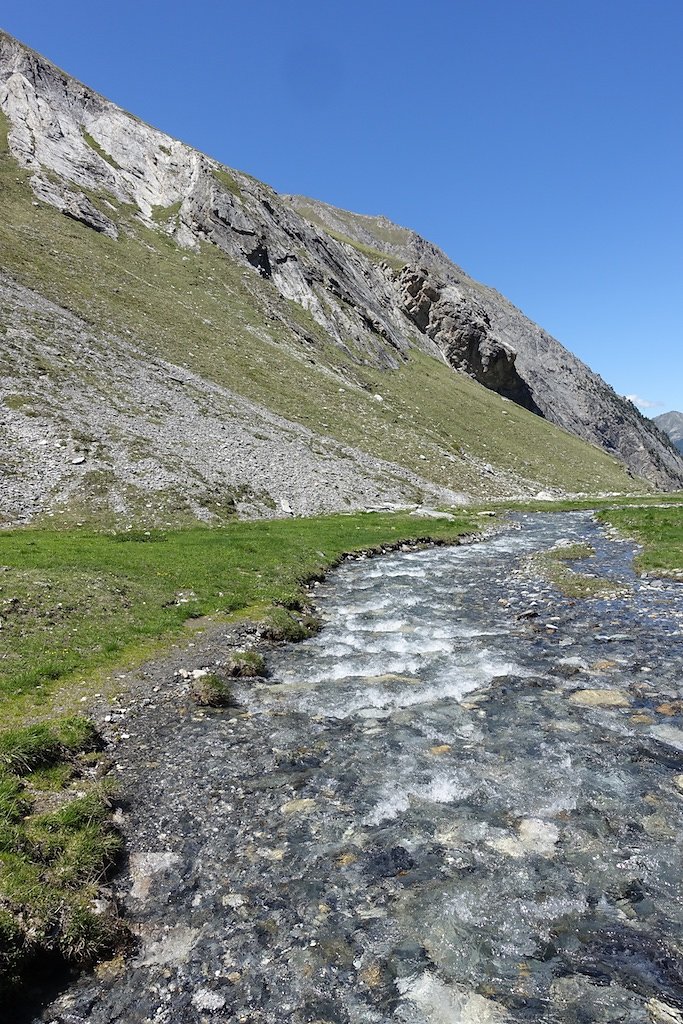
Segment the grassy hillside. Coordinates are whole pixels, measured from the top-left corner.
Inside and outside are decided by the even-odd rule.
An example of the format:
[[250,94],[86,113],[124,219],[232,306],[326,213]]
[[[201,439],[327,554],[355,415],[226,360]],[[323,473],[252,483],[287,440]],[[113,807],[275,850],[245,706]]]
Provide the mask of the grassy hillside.
[[[79,315],[99,333],[116,332],[152,354],[161,356],[260,402],[280,414],[382,458],[394,460],[445,486],[483,496],[509,493],[512,488],[505,480],[496,481],[479,463],[488,463],[533,482],[533,487],[559,487],[580,492],[641,490],[616,460],[517,407],[419,351],[400,371],[380,371],[356,361],[328,339],[303,308],[281,297],[272,284],[205,243],[197,252],[182,250],[165,233],[143,227],[113,196],[89,195],[121,228],[117,242],[35,200],[27,177],[8,153],[5,121],[0,134],[0,246],[2,266],[19,281]],[[74,371],[56,364],[40,368],[54,377]],[[298,336],[287,326],[296,322],[304,328],[305,337]]]

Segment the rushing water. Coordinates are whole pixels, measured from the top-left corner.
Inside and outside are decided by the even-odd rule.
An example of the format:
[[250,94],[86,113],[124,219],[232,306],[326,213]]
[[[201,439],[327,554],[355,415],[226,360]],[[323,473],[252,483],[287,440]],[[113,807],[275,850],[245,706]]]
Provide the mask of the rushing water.
[[[272,656],[270,683],[241,690],[248,715],[168,713],[149,727],[149,712],[129,727],[137,762],[128,819],[131,871],[121,882],[130,920],[141,935],[142,949],[126,968],[79,982],[47,1015],[48,1020],[172,1024],[203,1021],[443,1024],[505,1021],[683,1022],[683,889],[681,841],[683,810],[683,586],[635,579],[631,569],[632,546],[611,538],[585,514],[529,516],[487,543],[347,562],[316,590],[325,625],[318,637]],[[520,567],[526,555],[564,540],[589,540],[597,556],[579,568],[628,584],[608,599],[569,600]]]

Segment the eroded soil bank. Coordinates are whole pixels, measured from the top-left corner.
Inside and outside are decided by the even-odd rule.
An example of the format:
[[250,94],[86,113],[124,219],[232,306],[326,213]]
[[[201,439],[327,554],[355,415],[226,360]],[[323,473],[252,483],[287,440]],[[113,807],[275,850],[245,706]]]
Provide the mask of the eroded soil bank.
[[[80,979],[46,1009],[41,1019],[63,1023],[321,1022],[582,1021],[683,1021],[681,826],[683,822],[683,588],[673,583],[636,579],[631,571],[632,545],[611,539],[587,514],[520,516],[518,525],[483,545],[409,552],[345,564],[316,590],[325,626],[317,637],[271,655],[269,682],[237,684],[238,708],[201,712],[193,704],[177,671],[184,654],[173,654],[126,710],[110,712],[109,730],[120,735],[112,751],[125,796],[121,819],[130,860],[115,886],[140,945],[134,958]],[[584,601],[565,598],[525,567],[527,557],[562,540],[592,544],[597,554],[579,568],[615,580],[613,595]]]

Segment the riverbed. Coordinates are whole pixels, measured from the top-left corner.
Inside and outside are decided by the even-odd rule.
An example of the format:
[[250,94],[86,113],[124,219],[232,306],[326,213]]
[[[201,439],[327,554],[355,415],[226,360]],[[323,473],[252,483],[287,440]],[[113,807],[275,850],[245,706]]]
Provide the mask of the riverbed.
[[[586,513],[522,515],[488,542],[347,561],[314,591],[324,627],[315,638],[271,653],[268,681],[238,686],[238,708],[201,713],[182,692],[133,715],[116,757],[124,795],[121,817],[130,859],[115,888],[140,945],[133,957],[78,980],[46,1010],[43,1019],[68,1024],[194,1024],[214,1022],[349,1024],[562,1021],[683,1022],[683,585],[634,576],[632,544],[613,537]],[[564,541],[590,543],[596,555],[573,567],[608,579],[607,597],[566,599],[528,564],[529,556]]]

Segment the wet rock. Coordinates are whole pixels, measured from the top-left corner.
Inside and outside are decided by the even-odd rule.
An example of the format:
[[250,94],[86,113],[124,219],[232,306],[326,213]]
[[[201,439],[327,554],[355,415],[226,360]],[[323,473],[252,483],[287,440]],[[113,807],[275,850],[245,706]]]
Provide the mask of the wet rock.
[[388,850],[372,852],[368,854],[367,866],[369,871],[379,877],[388,878],[398,875],[415,867],[416,863],[405,848],[401,846],[395,846]]
[[647,1001],[646,1007],[653,1024],[683,1024],[683,1013],[680,1008],[676,1008],[658,999],[652,998]]
[[625,691],[616,689],[583,689],[572,692],[568,698],[573,702],[582,706],[593,707],[618,708],[630,706],[632,702],[629,696]]
[[197,1010],[213,1013],[223,1009],[226,1003],[226,999],[220,993],[204,988],[198,988],[192,996],[192,1003]]
[[650,735],[661,742],[675,748],[676,750],[683,751],[683,729],[667,724],[655,725],[650,730]]
[[280,808],[283,814],[307,814],[312,812],[316,806],[316,800],[311,798],[304,798],[300,799],[293,799],[283,804]]
[[131,898],[140,901],[145,901],[149,896],[153,886],[168,870],[177,866],[180,862],[180,858],[177,853],[170,851],[160,851],[156,852],[132,852],[129,859],[129,869],[132,881]]
[[[459,985],[444,983],[431,973],[425,973],[411,980],[401,979],[396,983],[405,1001],[421,1014],[419,1019],[439,1024],[500,1024],[507,1019],[506,1009],[499,1004]],[[407,1022],[417,1019],[402,1007],[398,1011],[399,1018]]]

